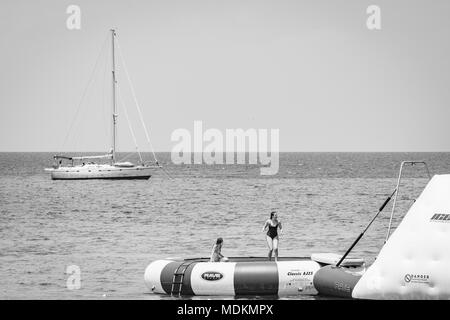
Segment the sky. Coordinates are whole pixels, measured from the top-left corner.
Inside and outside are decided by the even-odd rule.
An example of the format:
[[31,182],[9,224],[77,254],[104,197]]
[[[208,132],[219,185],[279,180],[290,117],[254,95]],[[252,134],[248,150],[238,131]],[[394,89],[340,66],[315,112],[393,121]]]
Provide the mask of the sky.
[[[39,1],[1,0],[0,9],[0,151],[108,151],[110,146],[111,97],[109,28],[116,28],[120,47],[155,151],[170,151],[176,144],[170,137],[174,130],[184,128],[193,132],[194,120],[202,121],[204,129],[279,129],[281,151],[345,152],[450,151],[450,34],[450,1],[316,0],[312,1],[288,0],[171,0],[83,1],[43,0]],[[118,62],[118,85],[140,149],[150,151],[126,80],[123,64]],[[124,111],[119,105],[118,149],[126,151],[135,149]],[[378,5],[381,10],[381,30],[369,30],[366,25],[368,5]],[[81,8],[81,29],[69,31],[65,21],[70,17],[65,11],[70,4]],[[98,56],[99,60],[91,83],[90,78]],[[79,107],[86,86],[86,96]]]

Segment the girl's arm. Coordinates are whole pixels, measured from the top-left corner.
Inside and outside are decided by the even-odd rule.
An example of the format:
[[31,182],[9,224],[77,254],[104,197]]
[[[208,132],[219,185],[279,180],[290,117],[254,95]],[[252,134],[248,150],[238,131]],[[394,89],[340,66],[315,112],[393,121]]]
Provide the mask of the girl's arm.
[[283,230],[281,222],[278,222],[278,224],[280,231],[280,236],[283,232]]
[[268,224],[268,221],[266,220],[262,229],[262,232],[264,232]]

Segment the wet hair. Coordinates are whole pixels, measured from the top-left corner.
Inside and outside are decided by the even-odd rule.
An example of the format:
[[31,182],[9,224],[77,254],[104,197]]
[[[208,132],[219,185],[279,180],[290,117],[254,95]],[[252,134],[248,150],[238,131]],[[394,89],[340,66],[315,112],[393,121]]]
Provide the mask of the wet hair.
[[274,215],[276,212],[277,211],[272,211],[270,214],[270,219],[272,219]]
[[223,240],[220,236],[218,239],[217,237],[216,244],[218,245],[224,242],[223,241]]

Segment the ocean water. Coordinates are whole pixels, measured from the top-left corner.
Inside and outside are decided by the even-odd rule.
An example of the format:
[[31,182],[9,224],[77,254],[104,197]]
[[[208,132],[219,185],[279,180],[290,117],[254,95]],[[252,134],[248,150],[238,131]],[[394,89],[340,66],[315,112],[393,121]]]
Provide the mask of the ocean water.
[[[315,252],[329,252],[344,253],[395,187],[401,160],[426,160],[432,174],[450,173],[450,153],[281,153],[279,174],[272,176],[261,176],[257,165],[172,165],[168,153],[156,154],[170,176],[158,169],[149,181],[53,181],[43,169],[52,165],[52,153],[0,153],[0,299],[175,299],[150,293],[143,281],[144,270],[151,261],[167,257],[207,257],[215,238],[224,237],[223,253],[227,256],[265,256],[267,252],[265,237],[261,229],[271,210],[277,210],[284,227],[284,233],[280,240],[280,256],[307,256]],[[397,213],[394,219],[394,228],[428,181],[426,171],[418,166],[406,168],[399,196]],[[392,202],[375,222],[351,254],[364,257],[370,265],[384,243]],[[81,273],[81,289],[68,290],[66,268],[72,265],[80,266]],[[312,296],[300,297],[296,296],[283,299],[316,299]],[[194,297],[194,299],[222,299],[227,297]]]

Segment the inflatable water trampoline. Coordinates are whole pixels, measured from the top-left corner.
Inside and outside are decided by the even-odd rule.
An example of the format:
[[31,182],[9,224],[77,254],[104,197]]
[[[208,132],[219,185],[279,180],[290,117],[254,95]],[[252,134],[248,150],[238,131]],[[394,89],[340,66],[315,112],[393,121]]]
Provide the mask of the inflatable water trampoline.
[[[309,257],[280,257],[277,262],[273,261],[268,261],[267,257],[232,257],[226,262],[209,262],[209,258],[181,259],[165,259],[152,262],[146,269],[144,278],[147,286],[153,293],[173,295],[205,295],[236,296],[251,295],[255,296],[270,295],[285,296],[302,294],[313,295],[318,293],[313,284],[313,278],[316,272],[322,267],[337,261],[341,256],[333,254],[316,254]],[[343,268],[354,269],[365,267],[363,259],[348,258],[342,264]]]

